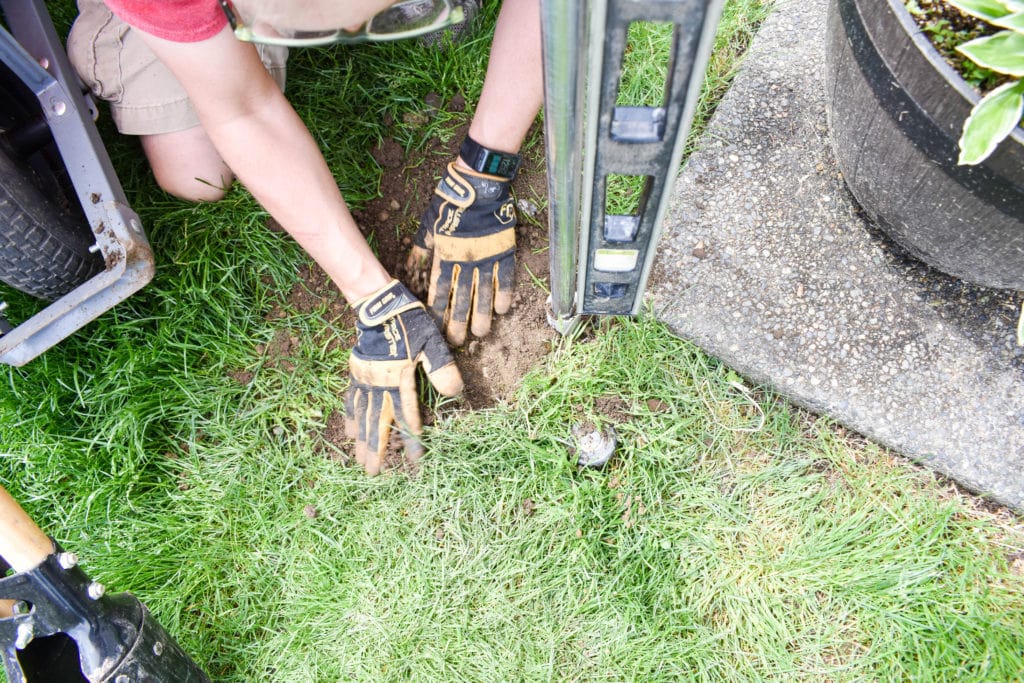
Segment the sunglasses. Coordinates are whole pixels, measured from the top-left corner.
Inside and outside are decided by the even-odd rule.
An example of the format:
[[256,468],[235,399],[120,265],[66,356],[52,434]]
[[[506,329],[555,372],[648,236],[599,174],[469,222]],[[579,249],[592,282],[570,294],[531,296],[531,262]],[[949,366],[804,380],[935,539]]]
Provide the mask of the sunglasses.
[[401,0],[375,15],[358,29],[354,30],[339,28],[320,30],[296,30],[273,26],[257,20],[247,23],[241,19],[229,0],[218,0],[236,37],[241,41],[292,47],[311,47],[342,43],[357,43],[369,41],[389,41],[419,36],[446,28],[464,21],[464,11],[461,5],[449,0]]

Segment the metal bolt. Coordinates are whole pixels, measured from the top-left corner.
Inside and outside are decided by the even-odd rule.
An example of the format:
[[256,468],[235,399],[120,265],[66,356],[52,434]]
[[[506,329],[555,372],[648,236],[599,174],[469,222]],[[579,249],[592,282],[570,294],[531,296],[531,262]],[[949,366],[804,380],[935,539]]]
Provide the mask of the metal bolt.
[[131,683],[131,680],[129,676],[125,674],[119,674],[115,679],[115,683]]
[[97,600],[103,596],[106,590],[104,585],[98,582],[92,582],[87,589],[87,593],[90,598],[94,600]]
[[76,566],[80,560],[75,552],[63,552],[58,555],[58,563],[63,569],[68,570]]
[[45,70],[48,70],[50,65],[48,57],[41,57],[38,61],[39,65]]
[[164,650],[164,646],[162,642],[158,641],[153,644],[153,652],[157,657],[161,656]]
[[99,252],[101,248],[99,244],[97,243],[93,243],[87,250],[91,253],[95,253]]
[[62,100],[54,99],[50,102],[51,106],[51,110],[54,114],[58,116],[62,116],[66,113],[67,107],[67,103]]
[[23,623],[18,626],[16,637],[15,645],[17,649],[24,649],[34,639],[34,630],[32,624],[28,623]]

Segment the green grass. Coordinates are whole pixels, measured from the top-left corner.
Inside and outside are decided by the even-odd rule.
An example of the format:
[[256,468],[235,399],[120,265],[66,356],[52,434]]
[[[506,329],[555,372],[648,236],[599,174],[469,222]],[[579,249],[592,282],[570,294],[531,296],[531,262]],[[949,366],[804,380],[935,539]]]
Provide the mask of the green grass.
[[[565,339],[508,404],[471,414],[441,412],[418,476],[391,473],[372,479],[325,456],[321,434],[344,389],[343,369],[353,333],[286,302],[306,257],[287,237],[263,229],[264,214],[242,188],[213,206],[186,206],[155,190],[132,142],[110,144],[120,175],[147,228],[160,264],[153,284],[25,368],[0,368],[0,475],[6,488],[110,590],[136,593],[216,681],[986,681],[1024,681],[1020,662],[1024,631],[1024,524],[828,422],[801,412],[675,337],[651,318],[603,321],[583,339]],[[488,40],[483,37],[443,53],[411,45],[295,52],[289,94],[321,143],[344,191],[357,204],[374,196],[378,170],[366,151],[383,135],[418,148],[432,135],[450,136],[466,115],[444,114],[418,124],[428,91],[446,101],[461,90],[469,103],[478,95]],[[572,423],[613,421],[620,437],[619,453],[606,472],[577,472],[566,447]],[[724,35],[749,35],[763,4],[737,0]],[[259,348],[282,335],[296,338],[292,367],[265,363]],[[254,373],[245,385],[231,378],[237,372]]]
[[[142,396],[126,387],[111,397],[115,377],[82,396],[77,408],[61,411],[104,431],[96,435],[42,424],[33,445],[5,463],[7,486],[67,545],[82,553],[88,571],[113,589],[134,591],[217,680],[643,680],[847,680],[1018,681],[1024,634],[1024,592],[1008,558],[1024,549],[1024,529],[1018,520],[976,504],[933,476],[789,406],[768,392],[744,386],[732,372],[648,319],[604,322],[590,341],[564,342],[546,365],[529,375],[513,404],[469,415],[448,415],[430,434],[430,452],[417,478],[393,473],[371,480],[318,454],[319,407],[333,404],[332,375],[311,349],[295,373],[265,371],[246,389],[205,368],[161,385],[168,396]],[[600,407],[610,399],[616,404],[620,449],[608,472],[576,472],[564,443],[574,421],[606,422]],[[145,422],[156,441],[132,446]]]

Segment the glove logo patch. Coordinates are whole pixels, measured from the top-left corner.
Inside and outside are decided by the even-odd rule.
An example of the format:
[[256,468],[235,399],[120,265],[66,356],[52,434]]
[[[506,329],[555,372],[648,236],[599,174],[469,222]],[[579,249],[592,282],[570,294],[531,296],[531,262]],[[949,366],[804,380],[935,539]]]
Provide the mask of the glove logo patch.
[[514,224],[516,217],[513,203],[509,201],[501,206],[494,214],[500,224],[505,225]]
[[398,357],[398,345],[401,338],[396,319],[392,318],[383,324],[383,335],[388,345],[388,353],[389,357]]
[[438,220],[435,224],[435,233],[447,235],[453,234],[461,222],[463,211],[462,207],[455,207],[454,210],[450,204],[442,207],[439,213]]

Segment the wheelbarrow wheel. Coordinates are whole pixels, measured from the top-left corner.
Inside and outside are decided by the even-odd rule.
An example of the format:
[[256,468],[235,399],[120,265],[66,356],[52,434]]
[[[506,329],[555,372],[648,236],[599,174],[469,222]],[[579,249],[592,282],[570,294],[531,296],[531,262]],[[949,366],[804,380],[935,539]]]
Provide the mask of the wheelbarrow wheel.
[[94,241],[88,230],[75,218],[62,212],[39,191],[22,166],[14,161],[5,149],[0,148],[0,280],[20,291],[47,300],[57,299],[104,269],[100,255],[89,252]]

